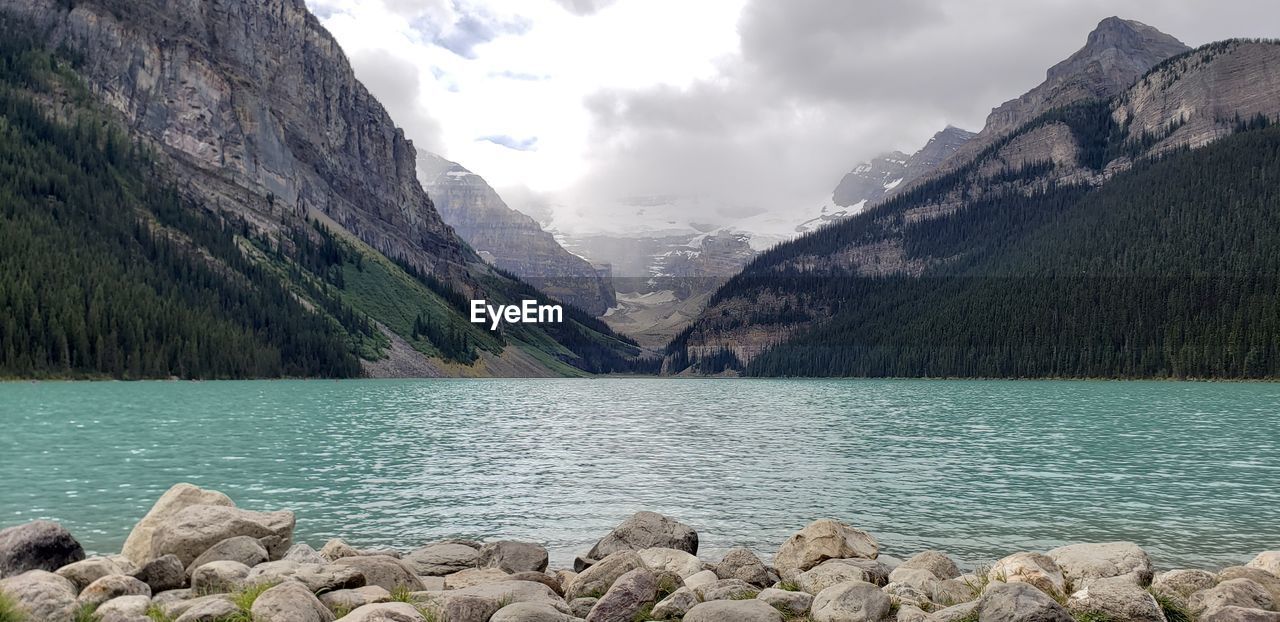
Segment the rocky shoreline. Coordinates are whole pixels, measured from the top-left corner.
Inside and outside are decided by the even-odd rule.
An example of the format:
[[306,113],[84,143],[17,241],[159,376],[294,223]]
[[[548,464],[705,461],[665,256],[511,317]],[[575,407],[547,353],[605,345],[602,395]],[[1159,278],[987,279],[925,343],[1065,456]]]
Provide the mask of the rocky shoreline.
[[944,552],[923,551],[903,561],[883,556],[873,535],[835,520],[816,520],[783,542],[769,564],[744,547],[730,550],[718,562],[698,559],[698,532],[676,520],[650,512],[638,512],[603,537],[570,568],[550,569],[545,548],[528,542],[449,540],[421,545],[410,551],[356,548],[337,538],[318,549],[292,540],[296,517],[289,511],[260,512],[240,509],[224,494],[181,483],[165,493],[131,532],[120,554],[89,558],[73,536],[57,523],[38,521],[0,530],[0,622],[575,622],[642,622],[648,620],[716,622],[1280,622],[1280,550],[1262,552],[1246,565],[1209,572],[1190,568],[1155,573],[1150,557],[1134,543],[1120,542],[1072,544],[1045,552],[1013,552],[991,566],[964,572]]

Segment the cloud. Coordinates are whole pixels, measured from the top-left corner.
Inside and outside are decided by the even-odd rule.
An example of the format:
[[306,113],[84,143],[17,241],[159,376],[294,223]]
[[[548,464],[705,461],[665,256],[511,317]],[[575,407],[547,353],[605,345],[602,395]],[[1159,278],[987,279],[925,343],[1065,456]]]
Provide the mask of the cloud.
[[593,14],[610,5],[615,3],[617,0],[556,0],[556,2],[571,12],[578,15],[588,15]]
[[522,34],[530,28],[529,21],[522,19],[499,19],[483,11],[469,11],[461,14],[458,20],[449,28],[437,34],[433,39],[434,43],[464,58],[474,59],[476,46],[492,41],[501,36],[513,34]]
[[517,151],[537,151],[538,137],[531,137],[522,139],[518,139],[508,135],[490,135],[478,138],[475,140],[491,143]]
[[397,125],[401,127],[418,148],[441,154],[446,149],[441,122],[431,115],[428,105],[421,97],[422,87],[419,68],[411,60],[397,56],[385,50],[365,49],[350,54],[349,58],[360,80],[387,110]]

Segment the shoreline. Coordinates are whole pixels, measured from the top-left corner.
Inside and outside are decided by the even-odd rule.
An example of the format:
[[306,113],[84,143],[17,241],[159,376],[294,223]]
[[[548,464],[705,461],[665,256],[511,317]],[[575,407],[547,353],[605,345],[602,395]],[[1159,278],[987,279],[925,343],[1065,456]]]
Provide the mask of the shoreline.
[[748,548],[730,548],[713,560],[698,557],[699,533],[677,519],[646,511],[631,516],[577,555],[571,567],[551,567],[547,549],[533,541],[452,539],[362,550],[337,537],[318,549],[294,541],[296,518],[291,510],[261,511],[242,509],[223,493],[178,483],[163,494],[130,533],[119,554],[89,557],[71,533],[57,523],[38,521],[0,530],[0,614],[9,606],[34,622],[226,622],[251,618],[257,622],[394,620],[398,622],[619,622],[684,619],[693,622],[1179,622],[1252,622],[1280,620],[1280,550],[1262,551],[1245,564],[1210,571],[1184,568],[1161,571],[1142,547],[1129,542],[1074,543],[1045,551],[1012,551],[988,566],[963,569],[943,551],[924,550],[903,559],[883,555],[876,536],[837,520],[820,518],[785,539],[767,561]]

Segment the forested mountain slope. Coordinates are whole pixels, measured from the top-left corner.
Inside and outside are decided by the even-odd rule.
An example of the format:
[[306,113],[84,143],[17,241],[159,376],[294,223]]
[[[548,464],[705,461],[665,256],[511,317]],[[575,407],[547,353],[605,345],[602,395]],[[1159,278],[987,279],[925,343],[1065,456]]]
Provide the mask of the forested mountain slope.
[[1264,41],[1229,41],[1206,46],[1160,63],[1118,96],[1052,108],[1011,131],[951,171],[921,183],[865,214],[767,251],[720,291],[700,321],[670,345],[666,371],[714,373],[730,367],[761,375],[1243,377],[1280,376],[1276,347],[1277,209],[1277,132],[1268,125],[1280,116],[1280,45]]

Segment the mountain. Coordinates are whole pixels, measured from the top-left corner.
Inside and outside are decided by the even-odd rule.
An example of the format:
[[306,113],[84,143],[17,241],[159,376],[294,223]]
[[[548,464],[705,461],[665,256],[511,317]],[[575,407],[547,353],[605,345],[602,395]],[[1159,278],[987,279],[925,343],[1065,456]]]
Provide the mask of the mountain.
[[567,251],[533,219],[509,207],[485,180],[460,165],[430,153],[419,155],[419,169],[423,183],[442,218],[488,262],[536,286],[542,291],[560,300],[577,306],[598,317],[615,305],[616,300],[606,267],[597,268],[586,260]]
[[[1177,48],[1170,39],[1131,21],[1108,19],[1090,36],[1087,48],[1050,72],[1050,81],[993,115],[987,128],[934,171],[874,208],[765,252],[713,296],[705,313],[668,347],[667,373],[718,373],[728,368],[759,375],[981,376],[1270,377],[1280,375],[1280,358],[1275,351],[1280,328],[1272,314],[1280,265],[1275,264],[1277,199],[1272,181],[1280,138],[1271,122],[1280,118],[1280,44],[1268,41],[1229,40],[1163,58]],[[1125,88],[1109,85],[1131,75]],[[1140,74],[1131,61],[1151,65]]]
[[[30,363],[14,375],[71,373],[122,376],[256,377],[278,375],[557,375],[632,369],[640,350],[586,314],[572,312],[564,325],[514,326],[492,333],[468,322],[467,298],[482,297],[494,303],[546,297],[513,277],[484,263],[443,221],[416,177],[416,150],[356,77],[340,48],[300,0],[206,0],[178,3],[149,0],[14,0],[0,5],[5,37],[14,40],[6,66],[9,121],[31,105],[45,117],[27,120],[29,132],[11,136],[15,167],[24,168],[23,153],[44,152],[54,167],[76,166],[85,174],[75,183],[56,177],[48,200],[68,214],[48,227],[25,227],[34,243],[20,246],[22,264],[46,270],[64,260],[86,269],[85,278],[52,292],[64,314],[54,326],[44,314],[51,310],[18,291],[5,293],[38,313],[20,329],[34,349],[13,355]],[[191,334],[184,354],[152,352],[186,308],[222,328],[211,334]],[[91,240],[100,232],[105,240],[102,271],[89,257],[54,257],[55,241]],[[141,295],[104,307],[70,294],[81,290],[112,298],[112,279]],[[68,325],[84,329],[81,358],[52,356],[49,346],[68,341]],[[109,218],[79,196],[100,186],[120,198]],[[36,222],[43,201],[30,195],[7,215],[15,222]],[[234,342],[261,353],[258,361],[212,364]],[[166,306],[162,312],[120,317],[147,296]],[[337,343],[346,355],[325,354],[332,363],[299,364],[292,357],[332,351]],[[311,325],[309,344],[291,343],[289,325]],[[105,351],[125,358],[123,365],[111,364]]]

